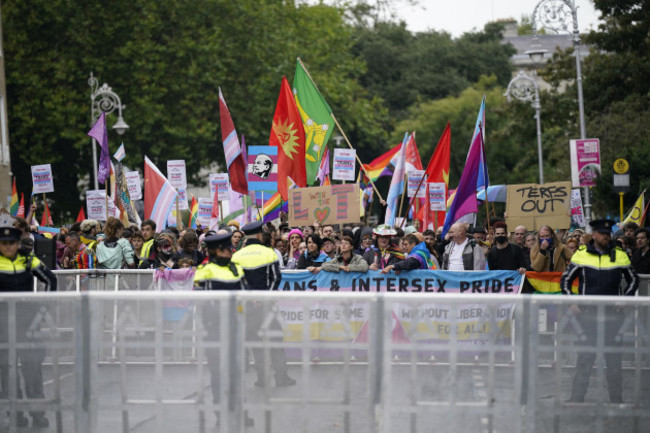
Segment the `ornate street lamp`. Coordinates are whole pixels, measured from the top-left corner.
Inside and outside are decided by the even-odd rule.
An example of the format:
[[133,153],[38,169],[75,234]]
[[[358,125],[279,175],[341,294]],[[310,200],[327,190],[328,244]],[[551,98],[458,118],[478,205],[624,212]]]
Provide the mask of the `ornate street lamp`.
[[[100,88],[98,81],[91,71],[88,83],[91,88],[91,126],[93,126],[103,111],[108,115],[116,109],[118,110],[118,120],[112,127],[119,135],[123,135],[129,127],[124,120],[122,116],[122,111],[125,107],[121,102],[119,97],[105,82]],[[98,189],[97,169],[98,167],[96,141],[91,137],[93,161],[94,185],[95,189]]]
[[539,167],[539,183],[544,184],[543,163],[541,124],[541,107],[539,95],[539,87],[536,81],[522,71],[519,71],[516,77],[511,80],[504,95],[508,98],[509,102],[512,96],[519,101],[530,102],[535,111],[536,124],[537,130],[538,159]]

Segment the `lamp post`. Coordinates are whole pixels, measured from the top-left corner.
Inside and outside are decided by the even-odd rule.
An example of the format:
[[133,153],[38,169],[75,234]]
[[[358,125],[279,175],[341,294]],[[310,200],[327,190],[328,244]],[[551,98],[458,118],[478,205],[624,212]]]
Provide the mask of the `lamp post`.
[[[100,87],[98,81],[91,71],[88,84],[91,88],[91,126],[93,126],[103,111],[108,115],[116,109],[118,110],[118,121],[112,126],[118,135],[122,135],[129,127],[125,122],[122,116],[122,111],[125,107],[121,102],[119,96],[105,83]],[[94,185],[96,191],[98,188],[97,171],[98,167],[96,141],[91,137],[93,162]]]
[[[586,139],[586,133],[581,66],[580,39],[577,16],[577,7],[574,0],[542,0],[537,3],[533,12],[532,21],[533,41],[537,40],[537,21],[545,28],[557,33],[562,32],[567,32],[572,38],[576,60],[576,79],[578,95],[579,114],[580,136],[581,139]],[[584,187],[584,193],[585,201],[584,205],[585,211],[585,217],[587,225],[591,219],[591,204],[589,187]],[[533,62],[541,60],[546,50],[539,50],[534,46],[526,52],[530,57]]]
[[544,184],[542,144],[541,123],[541,107],[539,95],[539,87],[536,81],[522,71],[519,71],[516,77],[511,80],[504,95],[508,98],[509,102],[512,96],[519,101],[530,102],[535,111],[537,134],[538,160],[539,166],[539,180],[540,184]]

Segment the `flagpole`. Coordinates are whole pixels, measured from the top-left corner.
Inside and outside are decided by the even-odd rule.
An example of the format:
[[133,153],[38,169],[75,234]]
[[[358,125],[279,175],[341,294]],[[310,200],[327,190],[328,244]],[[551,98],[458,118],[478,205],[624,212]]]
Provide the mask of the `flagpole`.
[[[417,196],[425,177],[426,177],[426,171],[425,171],[420,181],[417,189],[416,190],[415,195],[411,201],[409,208],[410,209],[413,204],[414,201]],[[400,226],[401,229],[404,223],[404,220],[402,220],[402,222]],[[400,215],[401,213],[401,205],[400,207]],[[406,183],[408,189],[408,182],[407,184]]]
[[176,217],[177,229],[180,230],[182,229],[182,220],[180,212],[179,199],[180,201],[180,195],[178,195],[176,201]]
[[[368,174],[359,157],[355,151],[355,157],[361,168],[365,173],[383,205],[386,205],[386,201],[383,199],[376,186]],[[344,139],[346,143],[351,150],[355,150],[349,141],[346,135],[338,121],[335,116],[333,112],[330,114],[333,120],[338,128]],[[298,56],[297,60],[314,86],[315,86],[318,91],[318,87],[312,78],[308,70],[299,57]]]
[[109,181],[105,183],[106,193],[105,191],[106,199],[106,221],[108,220],[109,214],[108,198],[109,190],[110,179],[109,177]]
[[44,193],[43,192],[42,197],[44,205],[44,213],[46,208],[46,206],[45,208],[46,204],[46,194]]
[[[401,196],[399,211],[397,215],[401,218],[401,214],[404,200],[404,196],[408,194],[408,178],[405,172],[404,179],[404,183],[405,187],[403,188],[403,192]],[[403,226],[404,222],[408,216],[407,212],[407,217],[403,219],[402,220],[400,224],[400,228]]]

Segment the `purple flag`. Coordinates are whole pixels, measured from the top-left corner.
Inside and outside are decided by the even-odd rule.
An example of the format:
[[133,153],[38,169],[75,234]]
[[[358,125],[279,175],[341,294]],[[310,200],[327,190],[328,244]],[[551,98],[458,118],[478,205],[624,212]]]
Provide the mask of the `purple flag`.
[[453,223],[463,216],[478,211],[478,206],[476,196],[476,187],[479,174],[479,167],[481,163],[481,157],[483,153],[483,137],[481,132],[475,135],[467,157],[466,164],[460,179],[453,202],[447,213],[443,229],[442,236],[444,237]]
[[87,135],[94,138],[100,145],[101,151],[100,159],[97,174],[97,179],[100,184],[104,184],[106,180],[110,175],[110,157],[105,119],[105,112],[102,112],[96,123],[88,133]]

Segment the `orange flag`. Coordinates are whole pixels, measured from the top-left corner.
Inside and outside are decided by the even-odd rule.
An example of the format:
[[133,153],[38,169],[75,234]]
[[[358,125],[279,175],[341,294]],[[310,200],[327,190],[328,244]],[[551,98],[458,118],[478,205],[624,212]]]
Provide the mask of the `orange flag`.
[[[448,192],[449,181],[450,159],[450,146],[451,138],[450,123],[448,122],[425,171],[427,177],[426,182],[444,182]],[[426,205],[421,207],[416,218],[421,221],[421,227],[428,228],[431,223],[437,228],[444,225],[445,217],[445,212],[439,211],[429,211],[428,186],[427,191]]]
[[305,136],[303,125],[294,97],[286,77],[283,77],[280,93],[275,112],[269,141],[269,145],[278,147],[278,189],[283,200],[288,201],[288,183],[287,179],[289,176],[298,187],[306,187]]
[[83,206],[81,206],[80,210],[77,217],[76,222],[83,222],[86,218]]

